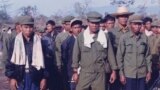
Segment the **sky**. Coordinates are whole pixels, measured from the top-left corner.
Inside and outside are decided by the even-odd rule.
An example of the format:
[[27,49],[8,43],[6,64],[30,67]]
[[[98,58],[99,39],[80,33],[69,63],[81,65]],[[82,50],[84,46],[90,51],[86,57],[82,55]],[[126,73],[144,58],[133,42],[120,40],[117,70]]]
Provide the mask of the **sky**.
[[[7,9],[8,13],[12,15],[17,15],[19,10],[17,10],[21,7],[30,5],[32,6],[36,5],[38,9],[38,12],[43,14],[47,16],[53,15],[55,13],[62,14],[60,13],[65,14],[70,14],[74,13],[74,3],[77,2],[84,3],[85,0],[8,0],[8,2],[6,2],[10,5]],[[110,6],[110,4],[111,0],[89,0],[91,1],[89,5],[90,9],[92,10],[96,10],[96,8],[105,7],[104,8],[105,9],[101,11],[108,11],[105,8],[106,6]],[[155,3],[152,2],[157,0],[135,0],[135,2],[134,6],[130,6],[132,7],[130,8],[135,7],[140,5],[144,5],[142,4],[146,3],[146,5],[150,7],[151,6],[159,6],[157,5],[159,4]],[[114,9],[112,11],[116,10],[115,6],[111,6],[110,8]],[[1,2],[3,0],[0,0],[0,4]],[[102,8],[100,8],[102,9],[104,9]]]

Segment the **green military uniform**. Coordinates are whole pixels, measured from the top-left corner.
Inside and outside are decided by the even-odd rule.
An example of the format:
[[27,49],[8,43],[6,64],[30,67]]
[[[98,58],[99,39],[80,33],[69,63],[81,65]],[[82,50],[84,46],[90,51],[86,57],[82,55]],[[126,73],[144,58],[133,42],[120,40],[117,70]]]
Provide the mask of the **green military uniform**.
[[[151,72],[151,58],[150,51],[148,43],[148,39],[145,35],[141,33],[137,36],[136,37],[132,31],[130,31],[130,32],[123,35],[120,39],[119,46],[118,45],[117,57],[118,65],[120,69],[120,75],[124,75],[125,77],[132,78],[143,78],[147,76],[145,75],[149,72]],[[137,22],[141,22],[142,24],[142,22],[136,14],[131,20],[133,23],[133,21]]]
[[117,56],[118,65],[120,68],[120,75],[125,75],[126,77],[135,78],[140,78],[145,77],[147,72],[151,72],[151,58],[148,44],[148,40],[146,36],[142,34],[140,35],[136,38],[131,31],[130,33],[128,33],[121,37],[120,42],[118,49]]
[[[70,36],[70,33],[69,32],[64,30],[65,31],[63,31],[57,35],[56,39],[55,39],[56,53],[55,51],[56,57],[56,62],[58,67],[61,67],[63,63],[62,64],[62,60],[61,56],[62,58],[61,51],[61,46],[64,40],[69,36]],[[62,23],[69,22],[75,17],[71,16],[66,16],[63,21]]]
[[155,42],[155,45],[154,45],[152,54],[156,54],[159,55],[160,51],[159,53],[160,47],[160,35]]
[[122,35],[129,32],[129,29],[127,25],[125,28],[122,28],[120,25],[114,28],[114,29],[109,32],[112,42],[114,48],[114,52],[117,53],[117,48],[119,44],[119,40]]
[[[152,35],[148,36],[149,44],[151,51],[152,54],[153,48],[152,47],[154,46],[155,42],[159,35],[158,34],[154,34],[154,32]],[[157,21],[153,21],[151,25],[152,26],[158,26],[158,22]]]
[[[81,32],[78,36],[76,41],[75,42],[73,52],[73,60],[72,67],[75,68],[81,67],[80,75],[79,78],[78,83],[76,89],[77,90],[89,90],[90,86],[92,89],[93,90],[105,90],[106,86],[105,79],[106,78],[105,73],[105,63],[108,62],[111,67],[112,70],[116,70],[117,68],[116,62],[114,56],[113,49],[109,38],[107,34],[106,36],[107,42],[107,48],[105,48],[97,41],[98,35],[99,32],[96,33],[93,38],[94,40],[94,41],[91,45],[91,47],[88,47],[84,45],[84,32]],[[102,16],[99,13],[95,12],[89,12],[87,17],[89,21],[96,22],[101,21],[98,19]],[[91,20],[89,20],[90,18],[88,17],[91,17]]]

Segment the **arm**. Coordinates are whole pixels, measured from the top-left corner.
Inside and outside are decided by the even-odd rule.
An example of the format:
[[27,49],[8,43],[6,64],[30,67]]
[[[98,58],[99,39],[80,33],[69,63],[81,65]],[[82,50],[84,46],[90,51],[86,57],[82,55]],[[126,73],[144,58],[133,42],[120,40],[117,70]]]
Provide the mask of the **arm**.
[[79,39],[78,37],[75,41],[73,51],[73,53],[72,57],[73,55],[72,59],[73,61],[72,62],[72,66],[75,72],[76,72],[79,66],[80,56],[81,52],[80,54],[80,50]]
[[120,70],[119,74],[120,72],[120,76],[122,76],[123,75],[124,77],[124,60],[125,48],[125,44],[123,35],[120,39],[119,43],[116,57],[117,61],[118,67]]
[[60,34],[56,37],[55,42],[55,48],[56,46],[55,51],[56,59],[56,63],[58,67],[61,67],[62,65],[61,52],[61,45]]
[[113,50],[113,46],[112,45],[109,37],[107,37],[108,41],[108,51],[107,49],[108,57],[109,65],[111,66],[112,72],[110,78],[110,83],[114,83],[114,82],[116,79],[116,71],[114,70],[117,70],[117,65],[115,55]]
[[148,72],[152,72],[151,65],[152,65],[151,58],[152,58],[150,48],[148,43],[150,42],[147,40],[146,51],[145,56],[147,67]]
[[115,56],[113,49],[113,45],[111,43],[110,37],[107,36],[108,40],[107,43],[108,41],[108,52],[107,50],[108,56],[108,60],[112,70],[115,71],[113,70],[117,70],[117,64]]

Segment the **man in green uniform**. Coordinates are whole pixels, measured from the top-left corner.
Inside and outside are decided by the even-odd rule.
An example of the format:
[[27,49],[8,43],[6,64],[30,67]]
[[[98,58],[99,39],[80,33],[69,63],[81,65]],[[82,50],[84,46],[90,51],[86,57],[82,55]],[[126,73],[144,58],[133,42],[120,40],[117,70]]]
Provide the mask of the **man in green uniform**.
[[[128,20],[130,15],[134,14],[134,12],[128,12],[130,11],[126,8],[128,7],[121,6],[120,8],[119,6],[116,12],[116,13],[111,14],[116,17],[117,21],[116,25],[115,23],[115,28],[109,32],[107,33],[109,34],[112,41],[112,43],[115,55],[117,52],[117,48],[119,44],[119,40],[122,35],[126,33],[130,32],[129,29],[128,24]],[[122,86],[119,80],[119,75],[118,75],[117,74],[117,79],[118,78],[115,82],[111,87],[111,90],[121,90],[122,88]],[[119,70],[118,68],[117,73],[118,74],[119,71]]]
[[70,29],[71,31],[70,22],[73,18],[74,20],[74,16],[68,16],[64,17],[64,19],[62,23],[63,25],[64,30],[60,33],[58,34],[55,40],[55,51],[56,61],[56,65],[58,68],[58,74],[57,72],[58,75],[57,80],[58,78],[57,83],[59,83],[61,84],[58,84],[58,88],[60,88],[57,90],[66,90],[67,88],[66,84],[65,83],[65,77],[63,75],[65,69],[64,68],[64,63],[62,59],[62,53],[61,46],[64,41],[69,37],[70,37]]
[[118,22],[115,26],[114,30],[111,30],[111,34],[110,32],[111,36],[111,37],[113,41],[113,46],[116,54],[117,51],[117,47],[119,42],[119,40],[121,36],[129,31],[129,29],[128,24],[127,26],[128,20],[130,15],[134,14],[134,12],[129,12],[127,8],[128,7],[121,6],[123,7],[119,7],[117,10],[117,12],[112,14],[114,16],[115,16]]
[[64,40],[69,36],[70,36],[70,28],[71,30],[70,26],[70,22],[73,18],[74,20],[74,16],[67,16],[65,17],[64,18],[64,19],[62,23],[63,23],[63,26],[64,30],[60,33],[58,34],[55,40],[55,45],[56,43],[55,47],[56,45],[56,53],[55,51],[56,55],[56,62],[59,69],[61,69],[62,64],[61,53],[61,46]]
[[144,34],[140,33],[140,31],[142,24],[142,17],[138,15],[133,15],[135,16],[130,17],[130,27],[131,31],[130,32],[123,35],[120,39],[120,41],[118,47],[117,56],[118,66],[120,69],[120,79],[121,83],[125,86],[125,90],[146,90],[145,87],[146,82],[148,82],[151,78],[151,56],[148,44],[148,39]]
[[[91,87],[91,90],[105,90],[106,88],[105,77],[106,79],[105,70],[105,63],[108,62],[111,67],[112,71],[112,73],[110,79],[110,83],[112,83],[114,82],[116,78],[116,74],[115,71],[117,68],[117,67],[114,54],[110,40],[108,36],[104,31],[99,29],[99,25],[101,20],[102,15],[96,12],[92,11],[87,14],[88,26],[86,30],[79,34],[76,41],[75,42],[73,52],[73,61],[72,65],[74,73],[73,76],[73,80],[77,82],[78,83],[76,89],[77,90],[90,90]],[[78,67],[82,67],[81,68],[79,76],[78,75],[77,70],[78,72]]]

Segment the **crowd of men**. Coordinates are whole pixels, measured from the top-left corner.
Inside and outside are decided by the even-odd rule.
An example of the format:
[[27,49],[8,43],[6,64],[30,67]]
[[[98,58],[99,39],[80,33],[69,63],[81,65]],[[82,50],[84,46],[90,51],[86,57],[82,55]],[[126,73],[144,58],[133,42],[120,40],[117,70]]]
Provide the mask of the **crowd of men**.
[[122,6],[123,7],[118,7],[116,13],[114,13],[107,15],[103,18],[101,14],[97,12],[93,11],[87,13],[87,25],[85,28],[83,25],[83,21],[77,17],[71,16],[67,16],[63,18],[62,25],[62,31],[58,32],[55,27],[56,23],[52,20],[46,22],[46,29],[39,28],[35,30],[34,25],[34,18],[30,16],[20,16],[17,20],[15,24],[15,29],[11,30],[8,27],[6,31],[2,30],[0,34],[0,38],[2,45],[2,51],[1,56],[2,54],[1,67],[5,67],[5,74],[8,79],[10,86],[10,90],[151,90],[155,89],[157,90],[160,86],[159,80],[160,58],[160,24],[158,21],[154,21],[149,17],[142,17],[142,16],[129,11],[127,8]]

